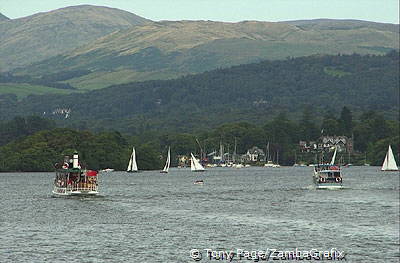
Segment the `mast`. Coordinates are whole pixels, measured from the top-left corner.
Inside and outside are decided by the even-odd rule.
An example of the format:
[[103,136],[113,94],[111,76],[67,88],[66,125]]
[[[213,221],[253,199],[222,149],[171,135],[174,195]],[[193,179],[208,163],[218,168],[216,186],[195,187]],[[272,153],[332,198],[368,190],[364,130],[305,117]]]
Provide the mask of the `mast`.
[[222,143],[222,139],[220,142],[220,149],[221,163],[225,162],[224,161],[224,148]]
[[230,150],[230,146],[228,143],[228,147],[227,154],[228,152],[227,159],[228,164],[230,161],[230,155],[229,154]]
[[277,149],[277,164],[279,164],[279,149]]
[[236,163],[236,156],[237,144],[237,140],[235,136],[234,141],[235,142],[234,146],[233,161],[233,163]]
[[200,159],[203,159],[203,150],[200,143],[198,139],[196,137],[196,141],[200,149]]

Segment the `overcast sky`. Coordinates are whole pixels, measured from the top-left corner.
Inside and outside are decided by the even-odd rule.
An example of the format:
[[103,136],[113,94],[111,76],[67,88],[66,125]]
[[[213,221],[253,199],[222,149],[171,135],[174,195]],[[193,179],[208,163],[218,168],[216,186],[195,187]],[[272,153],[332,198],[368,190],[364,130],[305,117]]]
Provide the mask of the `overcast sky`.
[[0,0],[0,12],[10,18],[17,18],[31,15],[38,12],[48,11],[63,7],[74,5],[85,4],[100,5],[122,9],[152,20],[203,20],[226,21],[233,22],[246,20],[277,21],[304,19],[326,18],[345,19],[355,19],[399,24],[399,0],[90,0],[86,1],[76,0]]

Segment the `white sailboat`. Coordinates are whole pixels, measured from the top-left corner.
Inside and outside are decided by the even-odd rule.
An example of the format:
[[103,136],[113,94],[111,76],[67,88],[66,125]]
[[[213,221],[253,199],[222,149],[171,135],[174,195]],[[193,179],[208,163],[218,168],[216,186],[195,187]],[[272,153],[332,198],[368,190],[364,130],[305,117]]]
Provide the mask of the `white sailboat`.
[[192,152],[191,155],[191,171],[196,172],[200,172],[205,171],[205,169],[200,163],[194,156]]
[[168,172],[170,165],[170,148],[169,146],[167,158],[166,161],[166,163],[162,171],[159,172],[161,173],[168,173]]
[[391,146],[389,145],[387,153],[381,169],[383,171],[398,171],[398,169],[393,153]]
[[135,148],[133,147],[131,156],[129,162],[127,169],[127,172],[138,172],[138,169],[136,161],[136,157]]

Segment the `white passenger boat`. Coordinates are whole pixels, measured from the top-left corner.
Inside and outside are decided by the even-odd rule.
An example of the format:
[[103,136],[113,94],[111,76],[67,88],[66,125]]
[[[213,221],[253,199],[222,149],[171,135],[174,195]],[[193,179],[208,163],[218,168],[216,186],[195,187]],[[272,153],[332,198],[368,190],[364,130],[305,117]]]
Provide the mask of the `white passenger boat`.
[[82,168],[79,162],[79,157],[77,152],[75,152],[72,159],[68,158],[70,157],[65,155],[63,164],[56,164],[56,176],[54,181],[54,185],[52,193],[55,195],[60,196],[85,195],[98,195],[98,172],[93,170],[87,170]]
[[313,181],[317,189],[339,189],[343,188],[342,180],[343,182],[340,166],[337,166],[334,164],[336,156],[337,150],[336,148],[331,161],[332,162],[325,164],[319,164],[314,166],[314,168]]

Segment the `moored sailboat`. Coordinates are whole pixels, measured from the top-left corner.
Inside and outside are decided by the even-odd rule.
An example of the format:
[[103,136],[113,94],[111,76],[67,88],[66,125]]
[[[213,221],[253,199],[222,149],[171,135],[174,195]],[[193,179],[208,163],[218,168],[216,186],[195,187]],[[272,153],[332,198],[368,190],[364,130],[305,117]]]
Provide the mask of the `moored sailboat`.
[[127,169],[127,172],[138,172],[138,169],[136,161],[136,155],[135,148],[133,147],[129,162]]
[[191,171],[196,172],[201,172],[205,171],[204,167],[202,166],[198,160],[194,157],[193,153],[191,153]]
[[159,172],[162,173],[168,173],[170,165],[170,148],[169,146],[167,158],[166,161],[166,163],[162,171]]
[[388,149],[382,166],[381,171],[398,171],[398,167],[395,159],[393,153],[391,146],[389,144]]

